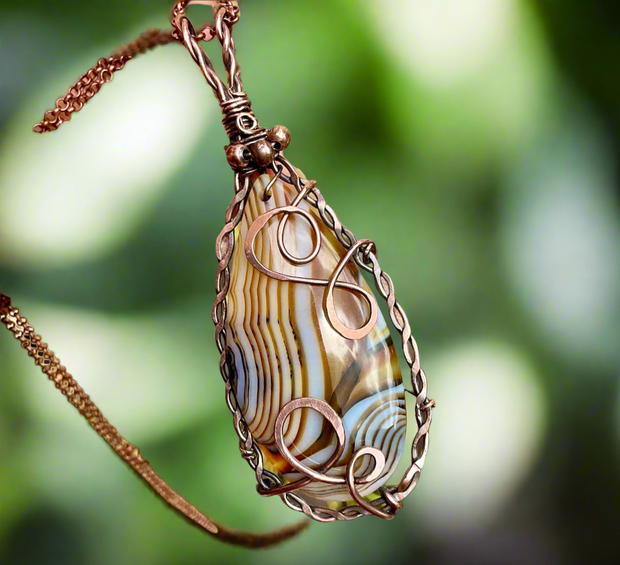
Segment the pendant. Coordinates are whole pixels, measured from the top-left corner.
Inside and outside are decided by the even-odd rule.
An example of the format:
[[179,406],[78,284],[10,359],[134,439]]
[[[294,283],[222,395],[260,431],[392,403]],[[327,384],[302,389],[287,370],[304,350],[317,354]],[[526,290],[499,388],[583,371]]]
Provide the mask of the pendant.
[[[416,487],[427,452],[433,402],[428,400],[426,377],[420,366],[418,350],[405,313],[396,300],[393,282],[380,267],[374,242],[357,238],[345,228],[322,196],[315,181],[309,181],[283,156],[292,139],[287,127],[261,128],[242,85],[230,33],[221,33],[227,17],[216,14],[216,35],[221,38],[229,82],[222,82],[182,16],[176,21],[177,31],[219,99],[230,144],[225,148],[228,161],[235,174],[235,194],[216,244],[218,265],[213,315],[228,405],[232,412],[242,454],[256,473],[258,492],[264,496],[279,495],[288,506],[318,521],[351,520],[368,514],[391,520],[402,506],[402,500]],[[412,445],[412,461],[399,484],[386,487],[403,452],[407,425],[405,389],[394,343],[376,297],[361,272],[369,273],[402,343],[404,357],[410,370],[418,429]]]
[[[380,265],[375,244],[370,239],[358,239],[342,224],[313,181],[307,179],[283,155],[292,140],[286,127],[261,128],[243,88],[232,30],[241,15],[236,1],[183,0],[172,9],[172,31],[151,30],[98,64],[80,79],[34,129],[40,133],[52,131],[71,119],[129,60],[151,48],[176,41],[184,46],[198,65],[219,101],[229,142],[225,154],[234,174],[234,195],[217,242],[216,298],[212,312],[227,402],[240,443],[241,454],[255,472],[258,492],[264,496],[279,496],[287,506],[319,522],[350,520],[369,515],[391,520],[402,507],[403,500],[416,488],[427,455],[434,402],[428,398],[427,381],[405,311],[397,301],[393,281]],[[264,547],[290,538],[305,528],[305,522],[263,535],[233,530],[211,520],[170,488],[133,446],[112,427],[6,296],[0,293],[0,320],[21,341],[22,345],[116,453],[170,506],[217,539],[249,547]],[[410,462],[402,477],[394,483],[393,474],[405,448],[407,425],[406,394],[414,395],[416,428],[410,450]],[[212,5],[215,22],[195,30],[185,12],[192,4]],[[227,80],[221,80],[202,44],[217,39],[220,44]],[[409,373],[403,382],[397,349],[401,349]]]
[[[427,399],[426,378],[419,365],[419,353],[405,314],[395,298],[393,282],[379,265],[375,245],[371,240],[356,240],[326,203],[314,181],[309,181],[282,155],[291,137],[282,126],[275,126],[261,138],[272,144],[273,160],[261,167],[254,161],[238,162],[237,155],[257,155],[252,143],[244,144],[242,134],[226,149],[235,172],[235,197],[227,212],[225,226],[217,240],[216,249],[219,263],[216,280],[217,298],[212,309],[227,398],[240,441],[242,455],[256,472],[259,493],[264,496],[279,495],[287,505],[319,521],[350,520],[369,514],[390,520],[402,506],[402,500],[416,487],[426,455],[433,402]],[[405,359],[411,372],[418,430],[413,443],[411,465],[398,485],[386,487],[402,454],[407,426],[404,384],[394,343],[376,297],[361,272],[370,273],[402,342]]]

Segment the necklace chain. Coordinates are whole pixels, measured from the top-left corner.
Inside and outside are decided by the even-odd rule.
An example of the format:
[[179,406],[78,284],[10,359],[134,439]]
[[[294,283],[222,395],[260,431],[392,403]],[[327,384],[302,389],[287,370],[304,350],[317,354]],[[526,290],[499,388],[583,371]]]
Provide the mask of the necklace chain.
[[296,535],[308,526],[308,522],[299,522],[281,529],[264,534],[257,534],[231,529],[214,522],[170,487],[153,469],[150,464],[141,454],[139,449],[124,438],[106,418],[94,402],[62,364],[17,308],[13,306],[9,297],[0,291],[0,322],[11,332],[34,362],[57,388],[87,421],[99,436],[103,438],[118,456],[158,495],[171,507],[198,527],[222,541],[250,548],[265,547],[279,543]]

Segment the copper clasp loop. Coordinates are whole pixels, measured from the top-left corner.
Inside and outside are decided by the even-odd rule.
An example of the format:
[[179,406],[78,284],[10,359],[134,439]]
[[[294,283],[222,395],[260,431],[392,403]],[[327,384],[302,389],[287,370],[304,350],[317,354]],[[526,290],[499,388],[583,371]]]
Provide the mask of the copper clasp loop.
[[214,0],[183,0],[176,3],[172,13],[172,24],[177,34],[182,36],[184,24],[188,26],[191,32],[198,40],[211,41],[216,35],[215,27],[211,24],[205,24],[197,34],[186,14],[187,8],[193,5],[199,5],[212,6],[214,18],[217,22],[218,16],[223,17],[224,21],[231,27],[240,20],[240,10],[237,0],[224,1]]
[[[218,4],[214,8],[214,17],[217,18],[217,14],[222,10],[224,11],[223,17],[227,24],[231,27],[235,25],[239,21],[240,17],[240,9],[238,0],[230,0],[222,2],[214,2],[214,4]],[[201,2],[204,3],[209,3],[207,2]]]

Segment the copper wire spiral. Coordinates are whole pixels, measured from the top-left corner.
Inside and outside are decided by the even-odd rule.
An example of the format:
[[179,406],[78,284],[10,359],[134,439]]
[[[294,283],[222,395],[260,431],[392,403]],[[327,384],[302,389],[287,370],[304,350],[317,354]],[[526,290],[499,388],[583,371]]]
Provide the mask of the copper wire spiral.
[[251,102],[246,94],[242,93],[220,103],[221,108],[224,115],[222,122],[229,138],[231,142],[240,141],[249,144],[260,139],[266,138],[267,134],[266,128],[261,128],[257,119],[251,107]]
[[[320,229],[314,215],[298,206],[316,185],[316,181],[309,181],[289,206],[272,209],[255,220],[248,230],[245,242],[245,255],[251,265],[260,272],[273,279],[285,282],[327,287],[324,303],[324,311],[327,319],[334,330],[346,339],[358,340],[367,336],[376,324],[378,317],[378,305],[373,294],[359,285],[337,280],[359,249],[375,245],[371,240],[358,240],[346,253],[328,279],[302,277],[276,272],[265,266],[255,254],[255,239],[273,217],[282,216],[277,232],[277,242],[280,253],[291,264],[297,266],[309,264],[317,257],[321,249]],[[292,215],[298,215],[304,218],[311,227],[315,248],[305,257],[295,257],[288,251],[284,238],[284,230],[289,219]],[[336,289],[344,290],[360,296],[367,305],[369,311],[365,322],[360,328],[350,328],[341,322],[335,304],[334,293]]]
[[[313,481],[335,485],[346,484],[353,499],[370,513],[385,519],[391,519],[395,515],[382,511],[366,502],[365,498],[359,493],[357,486],[371,483],[377,480],[385,469],[386,461],[383,452],[373,447],[365,447],[355,452],[353,456],[347,465],[345,477],[332,476],[327,473],[339,459],[344,451],[346,439],[344,426],[339,416],[328,403],[323,400],[305,397],[293,400],[284,406],[277,416],[274,431],[276,444],[280,453],[291,466],[306,477],[279,487],[261,492],[265,496],[281,495],[299,489]],[[311,409],[321,414],[333,427],[337,441],[336,449],[328,461],[318,469],[313,469],[300,462],[293,456],[284,440],[285,424],[290,415],[295,411],[303,408]],[[371,472],[364,476],[356,477],[355,471],[358,461],[364,457],[371,457],[374,462],[374,467]]]

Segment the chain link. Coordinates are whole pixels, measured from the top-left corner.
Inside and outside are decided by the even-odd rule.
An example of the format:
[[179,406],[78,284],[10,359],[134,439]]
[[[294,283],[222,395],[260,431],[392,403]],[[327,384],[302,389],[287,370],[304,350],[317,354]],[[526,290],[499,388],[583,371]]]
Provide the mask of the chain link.
[[77,81],[63,98],[59,98],[56,102],[55,108],[45,113],[42,121],[34,126],[33,131],[37,133],[44,133],[56,130],[63,124],[71,120],[73,114],[80,111],[95,94],[97,94],[103,85],[112,80],[114,73],[122,69],[132,57],[123,55],[117,58],[112,56],[107,59],[102,58]]
[[[77,81],[63,98],[59,98],[56,102],[55,108],[46,112],[42,121],[34,126],[33,131],[37,133],[45,133],[57,130],[62,124],[71,120],[73,114],[78,112],[99,92],[103,85],[111,81],[115,73],[123,69],[127,62],[139,55],[160,46],[166,45],[177,41],[173,29],[168,30],[152,29],[143,33],[135,40],[128,43],[110,55],[107,59],[102,58]],[[196,40],[210,41],[214,37],[215,31],[211,25],[205,25],[199,32],[195,33]]]

